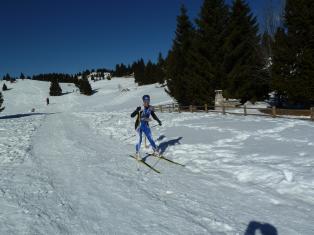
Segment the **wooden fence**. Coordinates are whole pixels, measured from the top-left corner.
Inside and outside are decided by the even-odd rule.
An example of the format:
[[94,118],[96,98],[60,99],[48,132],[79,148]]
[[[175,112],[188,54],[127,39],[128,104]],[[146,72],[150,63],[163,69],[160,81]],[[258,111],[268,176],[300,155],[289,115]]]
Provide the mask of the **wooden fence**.
[[294,119],[310,120],[314,121],[314,107],[308,110],[301,110],[283,109],[279,109],[275,107],[267,108],[255,108],[244,106],[240,107],[220,106],[212,106],[205,104],[202,106],[192,106],[194,105],[186,106],[181,106],[175,103],[170,103],[172,104],[167,104],[154,106],[154,110],[161,112],[170,112],[168,113],[176,112],[180,113],[183,112],[189,112],[194,113],[192,112],[215,113],[221,113],[224,115],[228,114],[246,116],[260,116],[276,118],[291,118],[292,115]]

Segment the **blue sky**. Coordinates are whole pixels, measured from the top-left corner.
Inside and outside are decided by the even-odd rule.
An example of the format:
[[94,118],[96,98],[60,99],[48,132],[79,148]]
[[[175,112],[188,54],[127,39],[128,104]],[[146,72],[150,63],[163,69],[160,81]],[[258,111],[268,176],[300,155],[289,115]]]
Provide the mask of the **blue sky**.
[[[176,25],[176,19],[181,3],[185,4],[192,19],[196,18],[203,0],[67,0],[0,0],[0,77],[7,73],[16,76],[22,72],[28,75],[40,73],[57,72],[75,73],[85,69],[100,68],[112,68],[118,63],[130,63],[141,57],[154,60],[161,51],[165,56],[171,45]],[[248,0],[255,15],[262,17],[265,6],[263,0]]]

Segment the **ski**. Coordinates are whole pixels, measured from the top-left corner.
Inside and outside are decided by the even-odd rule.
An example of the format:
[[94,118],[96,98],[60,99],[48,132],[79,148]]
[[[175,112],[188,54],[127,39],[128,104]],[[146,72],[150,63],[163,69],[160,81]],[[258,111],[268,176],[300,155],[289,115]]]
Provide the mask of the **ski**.
[[129,155],[130,157],[143,164],[155,172],[159,174],[161,173],[161,172],[152,166],[147,163],[142,159],[138,160],[135,156],[131,155]]
[[153,156],[153,157],[161,159],[171,163],[177,165],[184,167],[186,166],[182,164],[169,159],[161,155],[162,156],[157,156],[154,154],[148,154],[148,156]]

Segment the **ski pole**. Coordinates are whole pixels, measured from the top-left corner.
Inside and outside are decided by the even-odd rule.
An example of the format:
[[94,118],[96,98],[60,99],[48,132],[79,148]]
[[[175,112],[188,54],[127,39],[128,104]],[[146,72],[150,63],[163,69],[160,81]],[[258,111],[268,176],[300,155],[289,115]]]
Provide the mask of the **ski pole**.
[[[135,135],[132,135],[122,140],[123,141],[124,141],[128,140],[137,136],[137,134],[133,134]],[[159,126],[158,124],[153,126],[150,128],[155,128]]]
[[159,126],[159,124],[155,125],[150,128],[155,128]]
[[129,137],[122,140],[123,141],[125,141],[137,136],[137,134],[133,134],[135,135],[129,136]]

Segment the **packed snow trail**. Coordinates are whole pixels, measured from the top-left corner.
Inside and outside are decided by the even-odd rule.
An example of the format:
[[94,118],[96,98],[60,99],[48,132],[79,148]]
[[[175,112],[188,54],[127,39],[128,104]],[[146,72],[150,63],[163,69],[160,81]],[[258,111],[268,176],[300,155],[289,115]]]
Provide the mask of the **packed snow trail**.
[[[156,103],[166,103],[170,100],[163,90],[154,86],[136,87],[131,79],[113,79],[92,84],[98,92],[90,98],[74,93],[51,99],[52,105],[46,107],[43,103],[50,84],[33,81],[18,82],[12,91],[5,96],[8,108],[4,114],[5,119],[0,119],[1,140],[0,151],[0,234],[214,234],[244,234],[250,223],[253,228],[267,224],[279,234],[291,235],[298,234],[310,235],[314,233],[314,180],[313,160],[314,140],[314,123],[295,120],[278,120],[250,117],[223,116],[215,114],[158,114],[164,125],[152,130],[166,156],[173,160],[186,164],[185,168],[151,157],[146,161],[160,170],[162,174],[156,174],[146,167],[139,165],[127,155],[134,153],[135,138],[122,141],[134,133],[130,112],[138,105],[143,94],[150,94]],[[131,90],[122,94],[117,88],[120,83]],[[63,91],[73,91],[74,87],[64,84]],[[38,113],[32,114],[26,112],[35,106]],[[28,96],[23,95],[22,90],[27,90]],[[17,118],[11,116],[24,113]],[[23,99],[29,99],[24,104]]]

